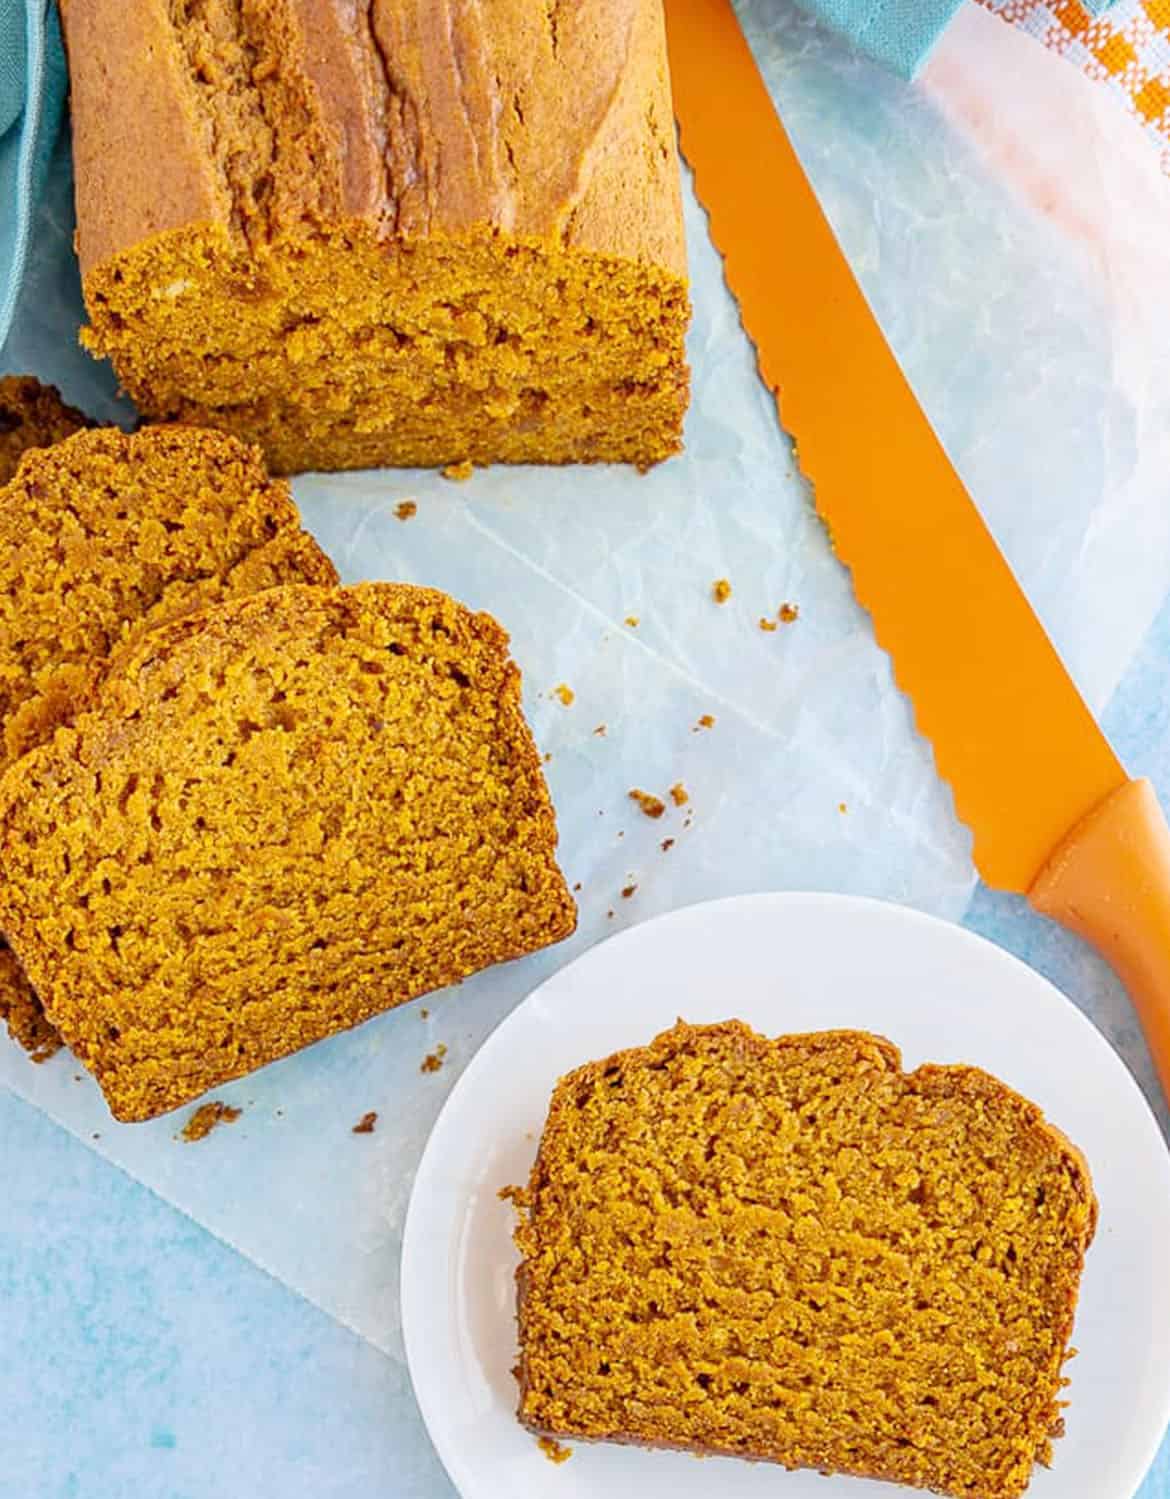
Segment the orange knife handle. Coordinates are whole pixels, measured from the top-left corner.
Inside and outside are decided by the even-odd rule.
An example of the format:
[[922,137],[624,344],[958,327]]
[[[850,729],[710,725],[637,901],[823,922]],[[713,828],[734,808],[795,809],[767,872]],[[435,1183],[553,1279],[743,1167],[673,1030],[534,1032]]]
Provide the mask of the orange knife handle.
[[1170,1098],[1170,829],[1149,780],[1129,780],[1105,799],[1076,826],[1051,857],[1027,895],[1034,907],[1086,939],[1112,966],[1125,985],[1139,1015],[1166,1095]]

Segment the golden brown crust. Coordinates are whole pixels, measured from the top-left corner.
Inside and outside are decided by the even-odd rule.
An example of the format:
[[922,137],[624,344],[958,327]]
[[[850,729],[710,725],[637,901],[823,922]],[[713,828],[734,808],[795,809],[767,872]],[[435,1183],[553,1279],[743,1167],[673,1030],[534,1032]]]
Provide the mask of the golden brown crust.
[[254,243],[310,222],[361,220],[381,233],[416,239],[488,229],[659,266],[684,278],[686,264],[661,0],[591,0],[584,4],[494,0],[473,9],[433,0],[141,0],[129,9],[119,0],[67,0],[63,7],[71,76],[82,272],[166,230],[215,224]]
[[1096,1225],[1096,1204],[1085,1160],[1033,1105],[977,1068],[927,1066],[905,1075],[896,1047],[865,1033],[839,1032],[765,1040],[740,1023],[698,1027],[680,1023],[654,1041],[576,1070],[557,1085],[521,1213],[518,1283],[520,1419],[533,1430],[557,1436],[714,1452],[893,1481],[974,1499],[1017,1499],[1060,1428],[1060,1397],[1083,1257]]
[[64,402],[56,388],[42,383],[33,376],[8,375],[0,377],[0,486],[6,484],[14,475],[24,453],[30,449],[48,446],[92,424],[82,412]]
[[555,862],[556,828],[537,753],[521,714],[519,677],[498,624],[431,590],[372,583],[351,589],[282,587],[165,625],[123,651],[75,723],[13,765],[0,783],[0,918],[65,1041],[97,1076],[116,1118],[142,1119],[175,1107],[207,1089],[414,996],[565,937],[575,926],[575,907]]

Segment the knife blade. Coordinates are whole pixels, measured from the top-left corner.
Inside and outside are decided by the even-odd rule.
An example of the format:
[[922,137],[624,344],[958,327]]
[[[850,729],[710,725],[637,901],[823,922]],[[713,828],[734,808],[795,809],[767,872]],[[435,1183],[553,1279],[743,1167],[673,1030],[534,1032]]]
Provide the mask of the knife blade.
[[1170,1095],[1170,834],[1148,783],[1131,780],[1088,709],[950,460],[889,347],[790,143],[729,0],[665,0],[670,65],[681,147],[760,365],[838,555],[908,698],[974,841],[974,861],[987,884],[1027,894],[1035,906],[1092,940],[1119,971],[1139,1009],[1165,1088]]

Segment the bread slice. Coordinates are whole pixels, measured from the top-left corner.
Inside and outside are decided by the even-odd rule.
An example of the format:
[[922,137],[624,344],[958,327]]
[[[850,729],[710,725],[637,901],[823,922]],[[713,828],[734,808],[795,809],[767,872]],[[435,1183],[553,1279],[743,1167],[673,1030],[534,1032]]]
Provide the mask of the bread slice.
[[345,589],[282,587],[162,627],[123,656],[75,723],[12,766],[0,784],[0,921],[66,1042],[96,1076],[117,1119],[138,1121],[176,1107],[216,1085],[432,989],[565,937],[575,928],[575,908],[555,861],[556,829],[538,755],[521,713],[519,676],[500,626],[437,592],[387,583]]
[[30,449],[48,446],[92,424],[83,413],[65,403],[56,388],[27,375],[8,375],[0,377],[0,485],[6,484],[13,476],[24,453]]
[[1062,1426],[1060,1397],[1084,1254],[1094,1232],[1097,1208],[1086,1162],[1037,1108],[987,1074],[973,1068],[925,1066],[907,1075],[891,1043],[863,1032],[833,1032],[766,1039],[735,1021],[711,1026],[678,1025],[649,1044],[583,1067],[558,1082],[522,1209],[519,1245],[520,1420],[538,1433],[719,1453],[896,1482],[970,1499],[1017,1499]]
[[[52,447],[27,453],[15,477],[0,492],[0,769],[50,736],[94,687],[116,651],[128,649],[143,632],[187,612],[285,582],[337,583],[334,567],[301,525],[286,484],[269,479],[257,451],[218,433],[179,428],[145,430],[133,436],[108,428],[81,432]],[[55,1049],[54,1034],[19,966],[0,944],[0,1012],[13,1036],[40,1060]]]

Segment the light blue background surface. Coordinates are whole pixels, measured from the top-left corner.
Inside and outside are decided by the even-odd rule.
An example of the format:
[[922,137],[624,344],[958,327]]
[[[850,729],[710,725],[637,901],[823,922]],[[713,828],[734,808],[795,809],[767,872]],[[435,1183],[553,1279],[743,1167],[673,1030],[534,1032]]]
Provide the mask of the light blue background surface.
[[[0,1499],[194,1499],[213,1494],[233,1499],[450,1499],[451,1491],[420,1424],[400,1365],[277,1282],[26,1104],[0,1088],[0,1412]],[[1111,976],[1072,939],[1031,915],[1020,903],[979,890],[966,922],[1043,971],[1093,1015],[1154,1097],[1153,1079],[1127,1003]],[[1105,724],[1134,772],[1151,774],[1164,800],[1170,803],[1170,603],[1166,604],[1110,705]],[[838,226],[855,246],[880,304],[881,225],[849,225],[850,189],[864,139],[881,137],[864,119],[885,85],[862,74],[858,109],[841,130],[810,105],[801,114],[807,131],[822,129],[827,142],[818,183],[844,216]],[[784,64],[798,105],[801,87],[811,98],[826,57],[813,31],[788,35]],[[1166,1445],[1141,1492],[1141,1499],[1170,1499],[1170,1444]],[[945,412],[950,440],[963,446],[959,401]],[[454,1080],[454,1065],[433,1079],[432,1105]],[[194,1148],[210,1153],[230,1149],[230,1131]],[[1082,438],[1093,415],[1091,400],[1069,427]],[[46,309],[32,301],[22,310],[26,328],[35,325]],[[910,343],[905,354],[912,369],[928,354]],[[821,100],[840,97],[826,84]]]

